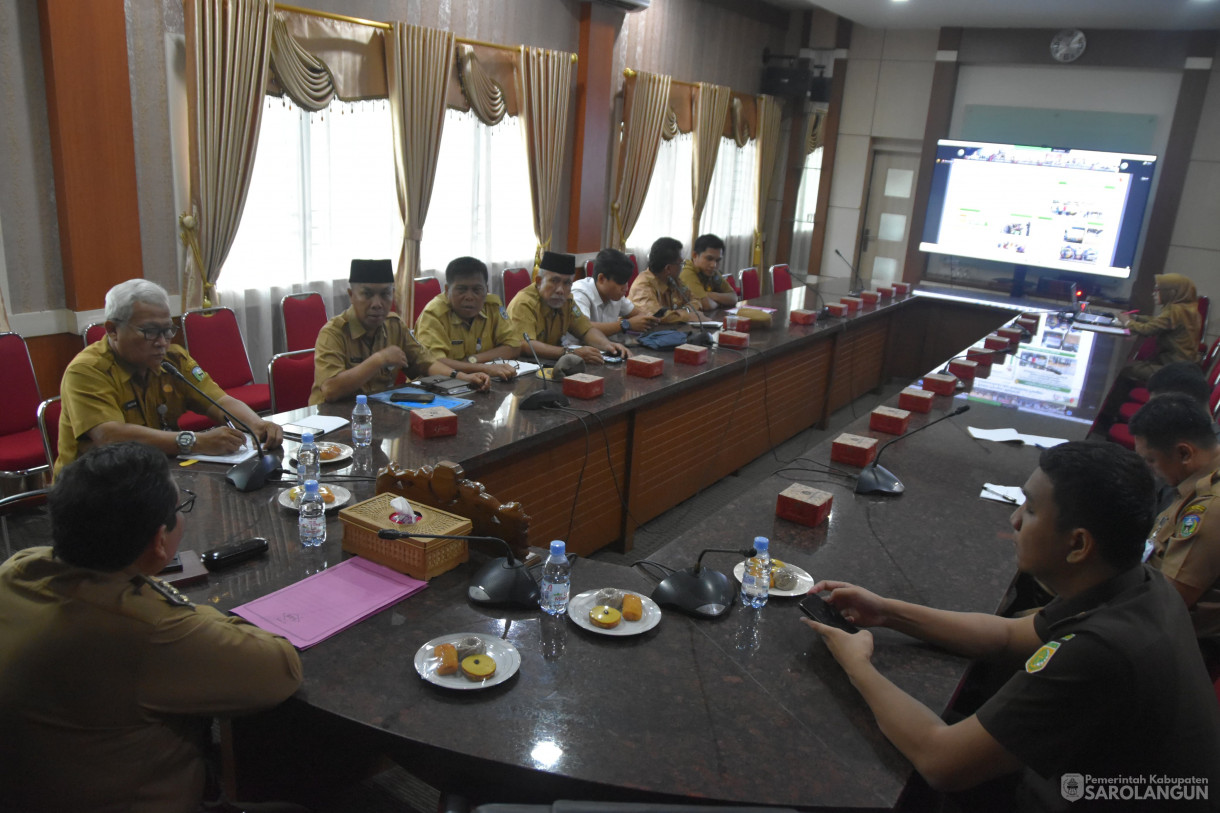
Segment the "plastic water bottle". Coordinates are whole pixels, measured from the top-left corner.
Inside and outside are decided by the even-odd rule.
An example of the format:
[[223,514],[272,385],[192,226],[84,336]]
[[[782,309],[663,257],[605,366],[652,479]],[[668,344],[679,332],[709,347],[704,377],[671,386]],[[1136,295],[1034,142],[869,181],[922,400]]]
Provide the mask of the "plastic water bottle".
[[356,404],[351,416],[351,432],[353,444],[356,448],[369,447],[372,442],[372,414],[367,402],[367,396],[359,393],[356,397]]
[[541,609],[548,614],[557,616],[566,613],[569,600],[571,573],[571,566],[566,556],[566,546],[563,540],[555,540],[550,543],[550,553],[544,564],[541,583],[539,601]]
[[326,526],[325,507],[318,489],[318,484],[316,480],[308,480],[304,485],[305,490],[299,502],[299,536],[301,544],[306,547],[319,547],[326,541]]
[[741,597],[743,605],[756,608],[760,608],[766,604],[769,596],[769,591],[771,571],[771,561],[769,553],[769,540],[764,537],[756,537],[754,541],[755,555],[746,561],[741,586]]
[[298,471],[298,483],[303,487],[307,481],[312,480],[316,481],[320,480],[320,458],[318,449],[314,441],[314,435],[310,432],[304,432],[301,437],[301,444],[297,453]]

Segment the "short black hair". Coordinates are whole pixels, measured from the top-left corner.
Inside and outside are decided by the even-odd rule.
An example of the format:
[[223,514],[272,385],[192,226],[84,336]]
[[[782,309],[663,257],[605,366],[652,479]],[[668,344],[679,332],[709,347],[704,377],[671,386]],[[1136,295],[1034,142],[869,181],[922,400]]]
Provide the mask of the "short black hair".
[[725,250],[725,243],[721,238],[714,234],[709,233],[698,236],[694,242],[692,254],[696,256],[708,250],[713,249]]
[[1101,558],[1118,570],[1125,570],[1141,562],[1145,541],[1156,515],[1154,476],[1138,455],[1114,443],[1073,441],[1045,449],[1040,456],[1039,467],[1051,481],[1060,532],[1080,527],[1088,530],[1096,540]]
[[682,261],[682,245],[680,241],[670,237],[662,237],[655,240],[650,249],[648,260],[648,269],[655,274],[661,272],[666,266]]
[[627,284],[630,280],[633,268],[630,258],[624,253],[612,248],[607,248],[599,251],[594,260],[593,273],[595,279],[599,274],[618,284]]
[[1174,392],[1187,394],[1200,403],[1206,405],[1211,394],[1205,375],[1199,365],[1193,362],[1182,361],[1167,364],[1154,372],[1147,380],[1147,388],[1151,394],[1157,395]]
[[458,278],[474,276],[480,276],[485,284],[488,282],[489,276],[486,264],[474,257],[464,256],[452,260],[447,266],[445,272],[446,284],[451,284]]
[[94,447],[62,470],[58,476],[48,498],[53,543],[55,555],[70,565],[104,571],[118,571],[132,564],[149,544],[161,526],[174,527],[179,496],[178,488],[170,475],[167,455],[152,447],[133,440]]
[[1211,417],[1206,408],[1191,396],[1181,393],[1173,392],[1154,396],[1132,416],[1129,422],[1129,429],[1133,437],[1142,438],[1147,445],[1161,452],[1169,452],[1178,443],[1185,442],[1204,450],[1215,448],[1217,442]]

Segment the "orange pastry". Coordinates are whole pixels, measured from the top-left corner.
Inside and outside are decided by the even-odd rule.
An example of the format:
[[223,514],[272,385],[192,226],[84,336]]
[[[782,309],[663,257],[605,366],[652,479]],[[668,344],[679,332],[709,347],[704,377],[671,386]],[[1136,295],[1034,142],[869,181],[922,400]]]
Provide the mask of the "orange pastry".
[[[319,484],[319,494],[325,504],[330,504],[334,502],[336,498],[331,489],[327,486]],[[290,491],[289,497],[293,503],[299,503],[304,491],[303,487],[298,485],[293,487]]]
[[631,622],[639,621],[642,617],[643,611],[642,601],[638,595],[627,593],[623,595],[621,615],[624,620]]
[[342,449],[336,445],[327,443],[328,444],[318,444],[319,458],[324,461],[330,461],[339,457],[342,453]]
[[436,670],[436,674],[441,675],[447,675],[456,673],[459,667],[456,647],[451,643],[445,643],[434,647],[434,655],[441,659],[441,664]]
[[615,628],[620,622],[623,616],[618,609],[604,605],[599,605],[590,609],[590,619],[591,623],[598,627],[608,629]]
[[473,681],[480,681],[485,680],[493,676],[496,670],[496,663],[490,655],[481,654],[468,656],[461,661],[461,670],[465,677]]

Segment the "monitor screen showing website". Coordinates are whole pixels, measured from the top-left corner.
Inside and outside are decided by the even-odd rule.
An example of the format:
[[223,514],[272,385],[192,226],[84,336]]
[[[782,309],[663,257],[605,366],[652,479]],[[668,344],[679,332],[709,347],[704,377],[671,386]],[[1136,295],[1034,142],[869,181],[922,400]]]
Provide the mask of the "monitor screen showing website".
[[1130,274],[1150,192],[1156,161],[1156,156],[949,140],[938,141],[921,251],[1126,279]]

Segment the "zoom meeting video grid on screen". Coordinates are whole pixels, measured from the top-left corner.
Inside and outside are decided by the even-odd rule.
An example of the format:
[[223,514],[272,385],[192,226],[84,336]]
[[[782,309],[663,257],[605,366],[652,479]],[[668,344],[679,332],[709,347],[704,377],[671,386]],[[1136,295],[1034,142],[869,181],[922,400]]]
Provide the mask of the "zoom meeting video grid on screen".
[[1155,156],[955,141],[940,141],[921,250],[1047,268],[1125,278],[1129,273],[1151,186]]

